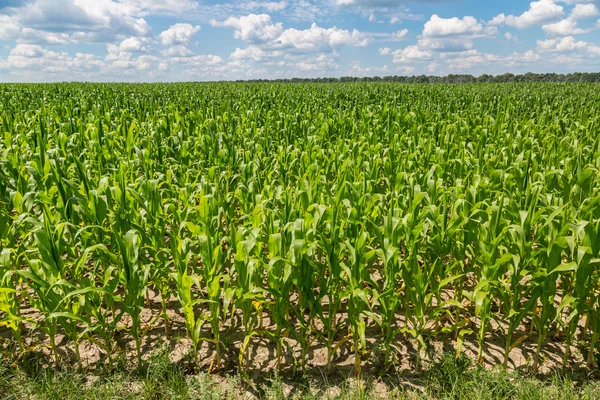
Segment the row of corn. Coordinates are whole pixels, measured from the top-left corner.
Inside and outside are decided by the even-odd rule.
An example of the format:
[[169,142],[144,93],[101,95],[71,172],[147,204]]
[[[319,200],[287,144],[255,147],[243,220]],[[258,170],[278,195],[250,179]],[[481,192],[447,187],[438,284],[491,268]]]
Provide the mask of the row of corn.
[[[395,361],[398,341],[416,342],[419,356],[426,354],[431,339],[451,338],[459,352],[465,337],[476,339],[482,361],[493,325],[503,336],[505,366],[512,351],[526,340],[537,342],[533,368],[539,366],[550,335],[559,334],[566,345],[564,364],[569,363],[573,346],[584,346],[589,367],[593,366],[600,328],[600,98],[597,84],[464,85],[334,84],[189,84],[90,84],[0,85],[0,324],[23,351],[45,342],[56,356],[59,337],[66,337],[78,360],[82,342],[98,345],[109,363],[116,351],[115,334],[126,328],[139,360],[148,324],[141,319],[151,292],[159,293],[162,310],[149,324],[169,330],[174,312],[184,320],[193,355],[207,342],[214,348],[212,371],[220,368],[226,326],[244,335],[238,353],[241,365],[250,365],[249,346],[256,336],[272,343],[279,368],[285,355],[294,354],[294,367],[305,368],[313,345],[326,347],[328,366],[335,365],[337,352],[344,346],[354,352],[357,374],[374,345],[386,367]],[[45,334],[30,338],[31,330]]]

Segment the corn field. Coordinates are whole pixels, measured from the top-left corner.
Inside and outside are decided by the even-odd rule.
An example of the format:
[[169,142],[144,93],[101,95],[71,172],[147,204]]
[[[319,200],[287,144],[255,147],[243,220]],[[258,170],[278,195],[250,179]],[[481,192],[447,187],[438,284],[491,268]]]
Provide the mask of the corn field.
[[[239,335],[235,363],[241,368],[252,367],[251,345],[258,342],[272,346],[276,368],[306,369],[314,346],[326,349],[328,367],[335,367],[341,350],[351,351],[356,375],[373,360],[388,369],[398,357],[398,343],[416,343],[415,365],[428,357],[433,339],[450,341],[458,353],[468,337],[477,344],[479,362],[486,353],[486,338],[497,330],[503,338],[503,365],[507,367],[511,353],[526,341],[535,342],[534,371],[557,334],[566,345],[562,363],[568,365],[574,347],[581,347],[589,367],[594,368],[600,330],[600,86],[593,84],[541,84],[406,85],[390,83],[308,84],[189,83],[185,84],[0,84],[0,333],[22,353],[45,347],[58,363],[60,347],[70,348],[81,365],[81,346],[96,346],[108,365],[120,349],[116,336],[125,337],[132,360],[142,362],[144,336],[159,327],[167,338],[174,336],[173,318],[181,318],[192,359],[205,347],[211,352],[210,372],[224,370],[223,355],[232,350],[230,336]],[[149,311],[150,293],[155,293],[161,307]]]

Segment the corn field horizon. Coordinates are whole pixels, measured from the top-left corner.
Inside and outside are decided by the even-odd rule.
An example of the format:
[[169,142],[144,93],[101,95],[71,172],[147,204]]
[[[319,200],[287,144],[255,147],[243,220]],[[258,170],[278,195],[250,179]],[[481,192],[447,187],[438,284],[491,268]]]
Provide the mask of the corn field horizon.
[[[310,367],[314,347],[324,348],[326,367],[337,368],[341,351],[351,354],[356,377],[367,365],[386,372],[397,365],[403,343],[412,345],[411,367],[417,370],[429,359],[434,341],[448,342],[458,356],[467,340],[476,344],[475,361],[483,363],[492,334],[502,340],[498,364],[508,369],[512,354],[530,342],[533,350],[528,368],[535,373],[556,348],[548,344],[559,341],[564,347],[559,364],[567,369],[577,350],[590,370],[598,367],[600,313],[600,85],[587,83],[425,85],[388,83],[286,84],[282,83],[62,84],[0,84],[0,340],[14,344],[14,357],[45,348],[57,365],[65,348],[74,354],[74,364],[85,363],[84,347],[96,347],[105,366],[122,352],[141,364],[147,332],[158,329],[166,340],[185,341],[189,358],[197,363],[204,351],[210,358],[208,373],[253,368],[253,346],[272,348],[273,368],[301,371]],[[236,361],[223,362],[233,351]]]

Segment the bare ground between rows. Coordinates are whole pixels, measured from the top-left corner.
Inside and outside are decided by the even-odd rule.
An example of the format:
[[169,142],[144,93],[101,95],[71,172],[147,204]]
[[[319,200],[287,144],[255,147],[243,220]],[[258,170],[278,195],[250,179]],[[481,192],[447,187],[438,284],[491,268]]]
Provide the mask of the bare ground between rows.
[[[332,369],[327,369],[328,349],[315,335],[311,335],[312,342],[306,355],[306,368],[300,372],[297,366],[302,354],[300,344],[292,338],[287,338],[282,357],[281,369],[277,370],[276,342],[262,335],[250,337],[246,357],[240,366],[239,358],[245,335],[239,309],[222,327],[221,367],[215,377],[216,382],[226,376],[242,373],[252,382],[267,380],[276,373],[292,388],[300,376],[305,380],[334,387],[350,382],[355,378],[355,354],[350,340],[341,344],[332,361]],[[427,352],[421,354],[422,364],[417,363],[418,348],[416,339],[400,333],[393,344],[393,362],[389,368],[383,368],[381,344],[381,329],[370,319],[366,331],[368,352],[362,355],[362,377],[374,379],[378,386],[374,390],[384,392],[392,387],[421,388],[419,368],[424,368],[441,352],[456,352],[456,337],[451,334],[426,338]],[[142,325],[146,333],[142,340],[142,359],[147,360],[159,350],[168,348],[170,361],[184,366],[190,375],[208,371],[215,355],[215,344],[205,341],[200,346],[197,360],[191,360],[192,344],[187,335],[184,319],[179,310],[177,299],[171,298],[167,303],[167,313],[169,317],[169,335],[165,333],[161,299],[157,291],[150,290],[148,303],[141,315]],[[566,348],[564,337],[558,332],[551,332],[542,352],[538,376],[543,378],[566,372],[573,380],[582,379],[590,375],[585,362],[588,350],[573,344],[565,372],[562,363]],[[523,340],[510,353],[507,370],[529,373],[537,345],[537,333],[530,334],[530,321],[524,321],[514,334],[513,341]],[[505,345],[504,327],[493,320],[485,339],[483,365],[487,370],[503,365]],[[82,340],[79,345],[83,366],[92,380],[107,372],[107,356],[99,346],[87,340]],[[15,360],[33,351],[41,356],[38,361],[51,366],[49,339],[40,329],[27,326],[25,338],[25,352],[14,351],[8,356]],[[128,368],[136,368],[135,342],[126,329],[131,322],[127,315],[121,321],[122,327],[113,338],[117,352],[112,358]],[[74,344],[65,334],[59,334],[56,339],[58,353],[62,363],[76,366]],[[462,352],[476,364],[478,343],[474,334],[464,336]],[[344,323],[347,314],[340,312],[338,316],[338,327],[335,344],[340,343],[349,332]],[[23,309],[23,316],[38,322],[43,318],[34,308]],[[263,312],[263,330],[270,330],[274,328],[268,314]],[[6,342],[10,341],[11,331],[1,328],[0,337]],[[211,338],[210,326],[206,322],[202,333],[203,337]],[[477,333],[478,323],[474,317],[468,321],[472,330]],[[319,319],[315,317],[314,332],[320,331],[324,328]],[[395,316],[398,324],[403,325],[406,317],[400,313]],[[209,311],[200,307],[197,313]],[[152,327],[147,324],[154,320]]]

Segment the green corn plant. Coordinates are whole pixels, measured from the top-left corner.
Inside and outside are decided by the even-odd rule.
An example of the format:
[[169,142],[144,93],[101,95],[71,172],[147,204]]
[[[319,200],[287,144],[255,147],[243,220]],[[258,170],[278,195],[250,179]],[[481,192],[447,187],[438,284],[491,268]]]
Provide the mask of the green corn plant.
[[193,357],[196,361],[198,354],[198,347],[201,342],[201,330],[206,318],[202,315],[197,319],[194,307],[201,302],[196,298],[193,288],[196,287],[196,290],[202,290],[198,276],[190,271],[190,265],[192,261],[192,252],[188,251],[189,239],[183,239],[171,233],[170,241],[172,257],[175,271],[171,274],[175,284],[177,297],[182,308],[182,312],[184,317],[187,331],[192,344]]
[[198,248],[202,263],[202,270],[201,277],[205,285],[206,296],[209,306],[209,316],[207,317],[210,321],[214,343],[216,347],[215,356],[209,370],[211,371],[220,369],[221,329],[221,298],[223,291],[222,285],[226,286],[231,277],[223,271],[224,261],[223,244],[219,237],[221,217],[215,205],[215,201],[211,195],[205,195],[200,200],[198,208],[200,226],[188,222],[186,226],[192,234],[194,234],[198,243]]
[[343,295],[348,299],[348,323],[353,340],[355,357],[355,370],[357,377],[361,377],[361,370],[362,366],[361,355],[367,351],[366,335],[365,331],[366,327],[366,317],[372,317],[376,322],[380,322],[378,316],[372,312],[373,306],[371,297],[371,291],[369,286],[374,287],[374,282],[369,272],[370,263],[374,259],[376,254],[375,250],[369,249],[367,242],[368,238],[366,232],[361,231],[351,240],[347,240],[345,244],[348,262],[342,262],[341,267],[345,271],[346,277],[345,287]]
[[269,262],[267,266],[267,286],[266,290],[272,298],[269,308],[271,316],[275,325],[273,336],[276,343],[277,355],[277,369],[281,369],[282,364],[281,362],[285,340],[294,328],[290,321],[290,309],[292,305],[290,300],[292,285],[292,265],[290,261],[281,256],[284,250],[281,233],[270,234],[269,241]]
[[377,296],[378,303],[381,308],[381,321],[384,351],[384,364],[387,369],[389,367],[391,352],[391,348],[397,333],[395,328],[396,318],[396,314],[401,304],[402,288],[399,284],[401,266],[400,253],[399,249],[401,236],[399,227],[401,222],[399,217],[393,215],[394,209],[390,206],[388,214],[383,221],[383,227],[379,241],[383,247],[377,250],[378,256],[382,263],[383,280]]
[[508,323],[505,335],[506,339],[504,355],[503,368],[507,369],[510,352],[514,347],[527,338],[527,336],[523,336],[513,343],[513,335],[526,316],[532,313],[535,308],[538,298],[532,294],[531,280],[533,271],[533,258],[532,251],[533,245],[530,240],[532,236],[531,228],[537,202],[538,194],[537,192],[532,196],[528,210],[519,212],[520,223],[511,225],[508,230],[507,240],[512,260],[507,266],[506,276],[499,279],[498,294],[505,307],[504,315]]
[[486,219],[480,226],[479,232],[480,238],[478,245],[481,256],[480,276],[477,285],[473,290],[472,295],[475,305],[475,314],[480,320],[480,325],[477,337],[479,346],[478,351],[478,362],[483,364],[483,353],[486,335],[489,322],[492,317],[491,308],[494,293],[498,292],[498,288],[499,284],[498,279],[505,271],[507,264],[512,261],[512,256],[510,253],[503,251],[502,242],[509,228],[503,225],[502,213],[504,205],[504,197],[497,202],[500,204],[492,204],[486,211]]
[[143,309],[148,288],[148,279],[150,272],[150,264],[140,260],[140,246],[138,233],[134,230],[129,230],[122,238],[116,231],[113,236],[118,246],[119,255],[112,253],[111,258],[118,263],[120,271],[120,283],[124,292],[122,304],[123,304],[123,312],[128,314],[131,318],[131,326],[130,331],[135,343],[136,354],[138,365],[140,367],[142,362],[141,355],[142,332],[141,321],[141,313]]
[[63,298],[73,286],[66,278],[67,271],[63,257],[66,250],[65,237],[68,233],[68,224],[59,221],[57,216],[51,212],[46,204],[42,202],[43,216],[42,222],[31,217],[27,220],[35,227],[33,233],[37,249],[36,253],[26,254],[29,269],[17,269],[10,271],[28,281],[34,291],[35,295],[30,297],[31,304],[43,314],[43,329],[50,339],[50,345],[54,360],[58,362],[58,354],[56,346],[56,337],[59,323],[71,338],[75,339],[77,360],[80,361],[77,336],[77,324],[81,319],[70,306],[72,302],[64,302]]
[[14,250],[10,248],[3,248],[0,253],[0,276],[2,277],[0,281],[0,311],[4,313],[4,317],[0,321],[0,325],[7,327],[11,330],[14,338],[19,344],[22,351],[24,346],[21,333],[21,325],[25,318],[21,317],[19,300],[17,294],[17,289],[15,285],[15,281],[11,276],[14,270]]
[[249,231],[240,229],[235,232],[236,238],[235,242],[236,248],[234,259],[235,280],[237,284],[235,291],[235,299],[237,308],[241,309],[242,317],[242,323],[244,330],[244,341],[240,349],[239,362],[241,367],[246,361],[246,367],[248,364],[248,346],[251,338],[259,333],[256,328],[257,323],[259,318],[255,309],[255,301],[259,302],[263,300],[263,289],[259,283],[258,278],[262,268],[261,261],[257,253],[259,251],[257,237],[259,230],[257,227]]

